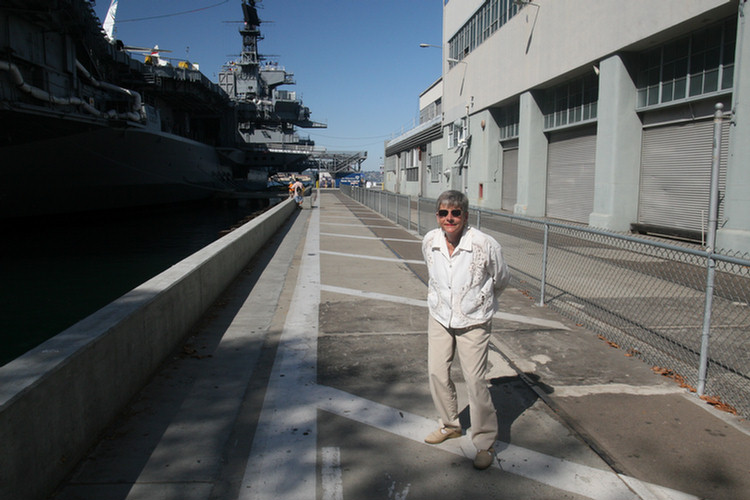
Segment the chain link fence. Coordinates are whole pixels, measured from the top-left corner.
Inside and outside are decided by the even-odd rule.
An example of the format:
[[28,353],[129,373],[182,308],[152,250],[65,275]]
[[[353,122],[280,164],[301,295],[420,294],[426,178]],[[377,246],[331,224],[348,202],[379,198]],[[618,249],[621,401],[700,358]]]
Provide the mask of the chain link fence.
[[[495,237],[502,244],[504,257],[512,270],[514,284],[538,300],[600,335],[609,342],[653,365],[660,373],[672,377],[692,391],[704,385],[704,397],[717,406],[750,418],[750,255],[726,252],[709,253],[697,245],[608,232],[581,226],[471,208],[470,223]],[[436,227],[435,200],[420,198],[413,201],[407,196],[346,186],[344,193],[401,225],[421,235]],[[709,262],[716,267],[713,287],[707,286]],[[705,380],[699,380],[702,364],[705,371]],[[702,343],[705,339],[707,347],[701,360]]]

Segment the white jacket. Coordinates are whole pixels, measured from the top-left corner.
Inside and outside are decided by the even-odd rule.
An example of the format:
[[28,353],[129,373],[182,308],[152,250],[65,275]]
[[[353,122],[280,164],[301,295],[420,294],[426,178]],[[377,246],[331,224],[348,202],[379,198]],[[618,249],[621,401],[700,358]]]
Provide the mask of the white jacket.
[[422,250],[429,274],[428,297],[429,314],[444,326],[450,328],[465,328],[485,323],[491,319],[497,309],[497,299],[509,282],[510,274],[502,256],[501,246],[494,238],[472,227],[467,226],[453,255],[449,255],[446,241],[443,231],[439,228],[432,230],[425,235],[422,244]]

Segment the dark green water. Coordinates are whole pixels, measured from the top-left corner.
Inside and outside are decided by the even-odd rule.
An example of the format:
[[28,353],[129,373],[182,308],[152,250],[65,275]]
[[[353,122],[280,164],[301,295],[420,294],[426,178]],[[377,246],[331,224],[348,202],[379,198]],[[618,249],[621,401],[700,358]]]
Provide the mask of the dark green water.
[[212,203],[150,210],[139,213],[99,215],[94,217],[74,217],[0,226],[3,235],[0,250],[0,364],[5,364],[92,313],[218,238],[220,231],[230,228],[258,209],[243,207],[227,207]]

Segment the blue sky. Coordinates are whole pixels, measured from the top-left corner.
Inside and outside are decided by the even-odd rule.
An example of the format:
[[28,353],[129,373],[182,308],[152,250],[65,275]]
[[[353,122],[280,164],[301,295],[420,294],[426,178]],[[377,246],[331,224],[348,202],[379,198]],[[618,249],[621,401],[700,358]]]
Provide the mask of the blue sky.
[[[263,40],[258,43],[260,52],[293,74],[297,85],[282,87],[294,91],[310,109],[312,120],[328,124],[328,129],[299,129],[300,136],[309,136],[319,146],[338,151],[368,151],[368,158],[362,165],[362,170],[379,170],[383,155],[383,142],[413,127],[418,122],[418,96],[441,75],[441,50],[434,48],[419,48],[420,43],[440,44],[442,28],[442,0],[262,0],[258,5]],[[238,32],[242,18],[241,0],[119,0],[115,26],[116,36],[127,45],[150,47],[154,45],[173,51],[168,56],[187,59],[199,64],[202,72],[216,83],[221,65],[239,57],[241,42]],[[104,19],[111,0],[97,0],[95,10],[100,19]]]

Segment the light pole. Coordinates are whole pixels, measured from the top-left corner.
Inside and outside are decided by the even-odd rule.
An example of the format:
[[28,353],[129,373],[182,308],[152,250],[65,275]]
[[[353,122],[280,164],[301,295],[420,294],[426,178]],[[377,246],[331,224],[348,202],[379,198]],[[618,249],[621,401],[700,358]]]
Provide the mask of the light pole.
[[[421,48],[436,48],[441,49],[441,53],[443,51],[444,47],[443,45],[439,45],[426,43],[420,43],[419,46]],[[441,60],[441,72],[442,74],[443,67],[443,63]]]

